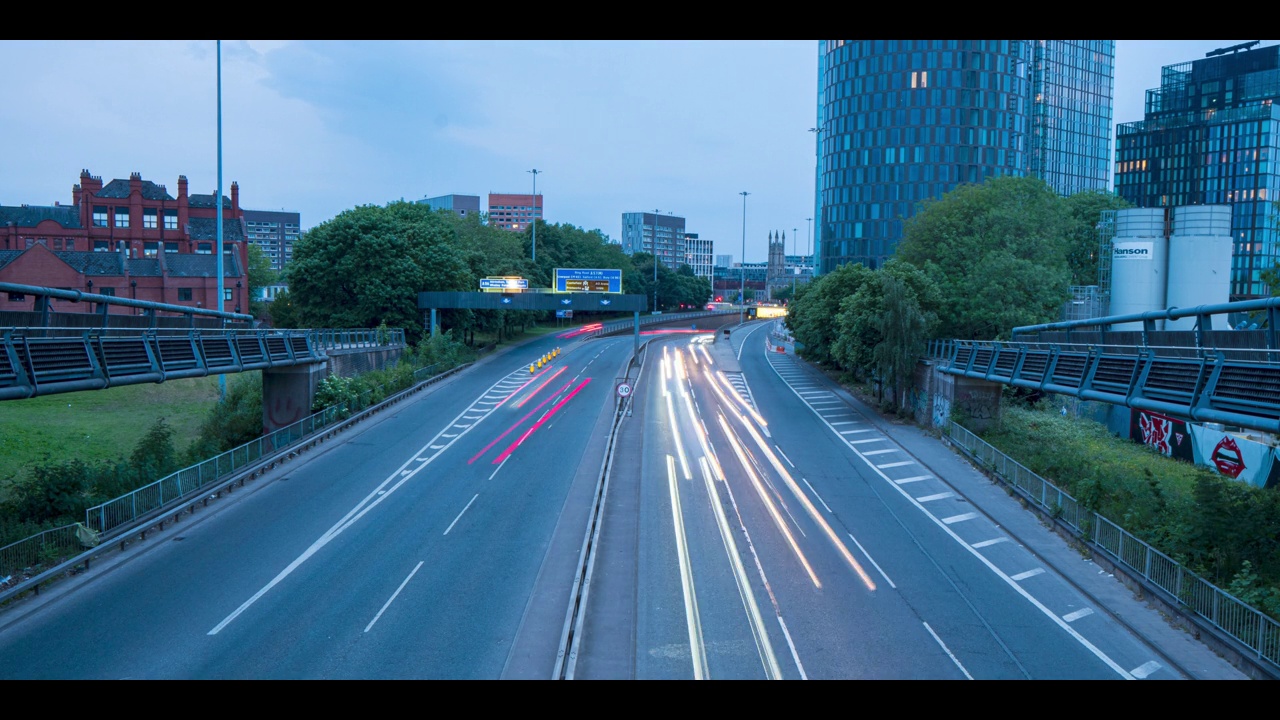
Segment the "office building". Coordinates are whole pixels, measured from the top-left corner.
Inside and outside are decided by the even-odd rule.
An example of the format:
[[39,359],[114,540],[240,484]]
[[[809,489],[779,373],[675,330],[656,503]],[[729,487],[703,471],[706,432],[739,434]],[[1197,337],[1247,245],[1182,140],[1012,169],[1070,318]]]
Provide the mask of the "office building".
[[248,243],[260,247],[265,255],[271,262],[271,267],[277,271],[283,270],[292,258],[293,245],[300,235],[300,214],[296,212],[276,211],[244,210],[245,235]]
[[621,246],[625,254],[632,255],[638,252],[655,254],[663,265],[673,270],[686,261],[685,230],[685,218],[655,211],[623,213],[622,220]]
[[903,225],[925,200],[939,198],[961,183],[980,183],[995,175],[1040,176],[1060,194],[1107,189],[1114,66],[1114,40],[824,40],[819,42],[818,122],[816,127],[817,177],[815,244],[819,274],[851,261],[877,269],[894,251],[903,234]]
[[1143,120],[1117,125],[1115,192],[1137,208],[1164,208],[1199,205],[1225,205],[1231,208],[1232,251],[1230,297],[1234,301],[1271,295],[1260,274],[1274,266],[1278,258],[1276,198],[1280,196],[1280,169],[1276,168],[1280,137],[1280,45],[1257,47],[1257,41],[1212,51],[1206,57],[1162,68],[1159,88],[1147,90]]
[[706,278],[710,280],[713,276],[713,243],[711,239],[701,239],[697,233],[684,233],[684,263],[689,265],[696,276]]
[[449,210],[462,217],[470,215],[478,215],[480,211],[480,196],[450,194],[415,201],[419,204],[427,204],[434,210]]
[[544,220],[542,195],[520,194],[507,194],[489,193],[488,198],[488,219],[489,225],[522,233],[535,218]]
[[[179,176],[177,198],[169,194],[165,186],[143,180],[140,173],[106,183],[85,169],[72,189],[72,204],[0,206],[0,282],[78,290],[91,293],[197,307],[217,308],[217,203],[214,194],[190,194],[186,176]],[[247,254],[238,183],[231,182],[230,197],[222,196],[224,292],[220,309],[230,312],[248,311]],[[0,294],[0,310],[33,310],[36,297],[21,293]],[[94,304],[55,300],[51,309],[58,312],[95,312]],[[137,314],[137,309],[110,305],[110,313]]]

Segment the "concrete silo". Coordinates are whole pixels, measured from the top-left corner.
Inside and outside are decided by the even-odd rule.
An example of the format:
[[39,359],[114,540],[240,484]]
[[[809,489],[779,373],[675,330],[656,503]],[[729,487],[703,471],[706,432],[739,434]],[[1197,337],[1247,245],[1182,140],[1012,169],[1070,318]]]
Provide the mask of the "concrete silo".
[[[1232,220],[1232,208],[1228,205],[1199,205],[1174,208],[1168,252],[1168,279],[1166,301],[1169,307],[1189,308],[1201,305],[1228,303],[1230,298],[1230,278],[1233,247],[1231,232]],[[1165,330],[1193,330],[1197,318],[1187,317],[1166,322]],[[1217,315],[1212,318],[1214,326],[1206,329],[1227,330],[1227,315]]]
[[[1119,315],[1166,309],[1166,296],[1169,244],[1165,231],[1165,210],[1161,208],[1135,208],[1116,211],[1115,234],[1112,242],[1110,306],[1109,315]],[[1112,330],[1142,330],[1142,322],[1113,324]],[[1156,321],[1156,330],[1162,329],[1162,321]]]

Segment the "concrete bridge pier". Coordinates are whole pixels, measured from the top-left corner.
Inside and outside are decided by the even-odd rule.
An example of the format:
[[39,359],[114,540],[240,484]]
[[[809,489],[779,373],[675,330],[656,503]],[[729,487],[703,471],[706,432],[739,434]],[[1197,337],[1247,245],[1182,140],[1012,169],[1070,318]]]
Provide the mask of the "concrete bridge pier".
[[263,433],[267,434],[300,421],[311,414],[311,409],[319,384],[329,373],[328,362],[270,368],[262,371],[263,395]]
[[922,411],[927,411],[930,426],[944,428],[954,412],[964,415],[967,419],[966,424],[972,431],[980,433],[999,421],[1003,384],[941,372],[933,362],[922,362],[917,366],[916,379],[916,397],[920,399],[914,403],[918,421]]

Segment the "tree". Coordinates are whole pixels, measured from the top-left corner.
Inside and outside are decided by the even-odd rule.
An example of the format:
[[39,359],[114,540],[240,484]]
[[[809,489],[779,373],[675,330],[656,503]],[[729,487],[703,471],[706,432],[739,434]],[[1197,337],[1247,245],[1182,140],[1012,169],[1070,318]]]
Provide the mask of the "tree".
[[829,362],[833,360],[832,349],[837,340],[837,329],[835,318],[839,312],[843,301],[854,294],[874,276],[874,272],[859,263],[847,263],[828,273],[820,276],[805,287],[799,288],[796,298],[789,307],[786,324],[796,339],[803,347],[802,354],[818,362]]
[[1131,206],[1124,199],[1110,192],[1096,190],[1079,192],[1064,198],[1071,222],[1066,232],[1066,252],[1071,274],[1070,285],[1094,285],[1098,283],[1100,258],[1097,226],[1104,211],[1124,209]]
[[833,318],[836,334],[832,347],[832,356],[841,366],[863,376],[878,372],[883,377],[883,369],[876,359],[876,350],[886,339],[883,322],[890,310],[888,300],[892,285],[900,285],[905,298],[904,302],[920,315],[921,330],[926,340],[937,324],[937,312],[941,303],[940,292],[936,283],[926,273],[898,258],[892,258],[850,296],[841,301],[838,314]]
[[946,337],[984,339],[1003,337],[1015,326],[1045,322],[1057,319],[1072,275],[1066,255],[1066,239],[1073,222],[1065,203],[1045,182],[1035,177],[995,177],[980,185],[961,185],[939,199],[926,201],[914,216],[906,221],[904,236],[896,256],[924,270],[938,283],[942,300],[939,333]]
[[273,284],[277,283],[279,279],[279,273],[273,268],[270,260],[260,246],[250,243],[247,248],[248,256],[247,279],[248,283],[249,305],[249,313],[258,318],[270,313],[266,301],[259,299],[259,290]]
[[397,201],[385,207],[367,205],[348,210],[307,232],[294,243],[294,256],[286,272],[291,297],[302,323],[312,327],[373,328],[384,322],[390,327],[404,327],[410,342],[416,342],[424,330],[417,304],[417,294],[422,291],[470,290],[477,286],[452,226],[428,206]]
[[919,358],[924,354],[929,321],[916,300],[915,293],[908,288],[907,284],[893,275],[882,270],[878,273],[885,311],[876,318],[876,328],[883,339],[873,347],[873,359],[880,378],[889,382],[896,394],[895,400],[900,408],[905,401],[906,393],[914,378],[914,370]]

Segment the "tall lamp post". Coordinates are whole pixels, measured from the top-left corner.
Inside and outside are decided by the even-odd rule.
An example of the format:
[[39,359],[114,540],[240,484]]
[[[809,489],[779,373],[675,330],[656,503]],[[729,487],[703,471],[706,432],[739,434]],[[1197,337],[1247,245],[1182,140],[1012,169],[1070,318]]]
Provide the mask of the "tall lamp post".
[[[220,39],[216,44],[217,50],[217,188],[214,199],[216,211],[216,238],[217,308],[220,312],[225,310],[224,291],[223,225],[222,188],[222,128]],[[225,374],[219,374],[219,395],[220,401],[224,401],[226,396],[226,383]],[[221,321],[225,328],[225,318]]]
[[[813,127],[808,130],[814,134],[815,142],[815,214],[820,218],[820,212],[817,201],[817,194],[821,192],[818,180],[819,176],[820,141],[823,128]],[[816,249],[813,245],[812,224],[810,226],[811,279],[816,277]],[[812,217],[808,220],[812,223]]]
[[[812,262],[812,222],[813,218],[809,217],[811,218],[807,218],[809,225],[808,232],[809,230],[809,237],[808,252]],[[810,283],[813,279],[813,270],[811,265],[811,272]]]
[[537,209],[536,178],[540,171],[535,168],[527,172],[533,173],[533,192],[531,212],[531,221],[533,226],[531,251],[533,263],[536,265],[536,233]]
[[740,266],[741,272],[741,285],[739,302],[740,306],[740,324],[745,323],[745,228],[746,206],[746,198],[750,193],[746,191],[742,191],[743,201],[742,243],[742,257]]
[[655,216],[651,238],[651,243],[653,254],[654,269],[653,280],[653,307],[651,312],[658,312],[658,265],[657,242],[658,216],[660,210],[654,209]]
[[[798,230],[793,227],[793,254],[797,254],[797,246],[798,242],[797,238]],[[796,273],[793,269],[793,292],[791,298],[792,302],[794,300],[796,291]],[[785,268],[785,261],[784,266]]]

